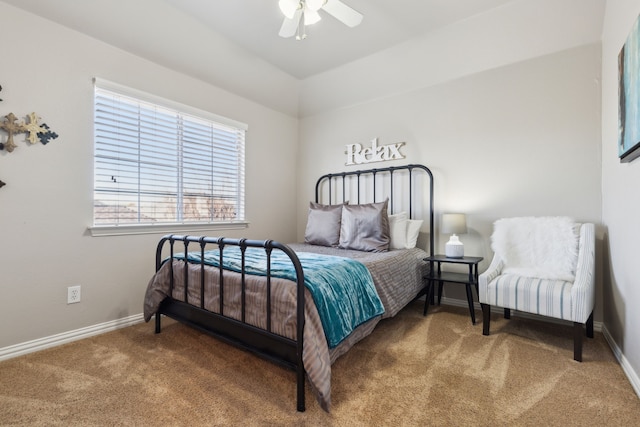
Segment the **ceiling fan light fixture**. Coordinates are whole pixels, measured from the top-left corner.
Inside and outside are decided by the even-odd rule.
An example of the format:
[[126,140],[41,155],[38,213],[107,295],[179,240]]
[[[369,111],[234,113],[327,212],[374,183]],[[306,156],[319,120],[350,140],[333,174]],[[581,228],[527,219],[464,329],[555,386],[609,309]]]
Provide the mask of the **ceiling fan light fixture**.
[[279,7],[283,14],[289,19],[293,19],[296,11],[303,8],[303,3],[299,0],[279,0]]
[[360,24],[363,18],[363,15],[341,1],[343,0],[279,0],[279,6],[285,17],[279,32],[280,36],[286,38],[294,36],[298,40],[302,40],[306,38],[305,27],[316,23],[321,20],[321,16],[319,12],[321,9],[328,14],[350,27],[354,27]]
[[311,11],[317,12],[322,8],[327,1],[325,0],[306,0],[305,2],[307,10],[313,10]]

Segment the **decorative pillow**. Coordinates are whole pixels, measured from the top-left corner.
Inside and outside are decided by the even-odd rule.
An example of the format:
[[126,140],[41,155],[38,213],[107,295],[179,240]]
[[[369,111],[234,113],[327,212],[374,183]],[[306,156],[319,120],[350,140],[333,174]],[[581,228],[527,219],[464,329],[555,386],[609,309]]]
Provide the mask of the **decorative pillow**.
[[343,205],[340,231],[339,246],[341,248],[372,252],[380,252],[388,250],[390,241],[389,232],[389,220],[387,212],[388,199],[383,202],[355,205]]
[[500,219],[494,223],[494,231],[491,237],[493,250],[502,260],[504,264],[503,273],[546,279],[571,281],[575,280],[575,272],[577,261],[579,237],[574,226],[574,221],[567,217],[517,217]]
[[407,212],[404,211],[399,213],[390,215],[388,216],[389,220],[390,244],[390,249],[404,249],[407,243],[407,227],[408,217]]
[[313,202],[310,202],[308,217],[305,233],[305,243],[322,246],[337,246],[339,242],[342,211],[342,204],[332,205],[325,205]]
[[407,241],[405,247],[406,249],[410,249],[416,247],[418,236],[419,238],[420,229],[423,223],[423,220],[407,220]]
[[421,225],[422,227],[423,220],[416,220],[408,219],[407,213],[403,211],[397,214],[389,215],[390,241],[390,249],[410,249],[416,247]]

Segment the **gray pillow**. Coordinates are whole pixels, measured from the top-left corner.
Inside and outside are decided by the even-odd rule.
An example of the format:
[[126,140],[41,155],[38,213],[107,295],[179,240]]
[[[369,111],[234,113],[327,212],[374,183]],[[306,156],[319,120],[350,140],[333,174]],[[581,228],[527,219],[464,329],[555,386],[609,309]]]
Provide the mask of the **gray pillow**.
[[339,244],[340,248],[357,250],[371,252],[382,252],[388,250],[390,241],[389,221],[387,211],[388,199],[383,202],[355,205],[344,205],[342,208],[342,214]]
[[342,208],[343,204],[331,205],[325,205],[313,202],[310,202],[307,224],[305,232],[305,243],[316,245],[333,247],[337,246],[339,242]]

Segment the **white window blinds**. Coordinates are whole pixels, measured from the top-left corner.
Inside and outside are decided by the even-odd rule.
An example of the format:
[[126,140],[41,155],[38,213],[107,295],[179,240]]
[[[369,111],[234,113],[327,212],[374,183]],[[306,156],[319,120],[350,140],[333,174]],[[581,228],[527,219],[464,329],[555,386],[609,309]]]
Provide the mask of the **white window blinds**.
[[96,80],[94,103],[95,160],[94,173],[94,226],[205,223],[225,223],[244,220],[244,150],[246,125],[180,105],[129,89]]

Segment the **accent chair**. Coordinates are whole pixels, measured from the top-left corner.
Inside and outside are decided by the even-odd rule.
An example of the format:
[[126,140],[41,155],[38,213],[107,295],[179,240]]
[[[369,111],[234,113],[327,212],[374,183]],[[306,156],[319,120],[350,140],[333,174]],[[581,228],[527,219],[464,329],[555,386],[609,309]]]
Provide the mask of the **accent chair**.
[[479,276],[479,300],[483,313],[483,335],[489,335],[491,306],[504,308],[504,318],[510,318],[510,309],[573,322],[574,360],[582,362],[582,338],[586,326],[586,335],[593,339],[593,314],[595,295],[594,273],[595,267],[595,226],[590,223],[576,223],[569,217],[519,217],[501,219],[495,222],[491,242],[494,256],[488,269]]

